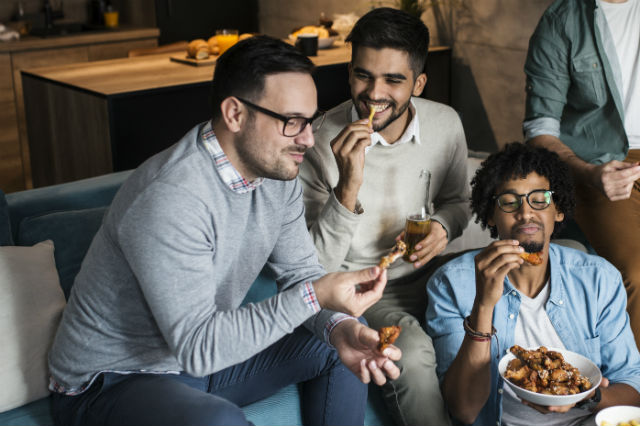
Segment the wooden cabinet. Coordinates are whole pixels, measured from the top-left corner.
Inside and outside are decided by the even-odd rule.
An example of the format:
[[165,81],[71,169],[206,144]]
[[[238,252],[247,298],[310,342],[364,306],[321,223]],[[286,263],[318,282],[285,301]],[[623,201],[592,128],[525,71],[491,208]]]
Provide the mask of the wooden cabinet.
[[[77,63],[126,57],[129,50],[157,46],[158,29],[153,29],[115,32],[102,37],[99,35],[58,37],[54,39],[30,39],[1,46],[4,51],[0,51],[0,189],[7,193],[32,188],[32,173],[21,74],[22,69]],[[59,112],[63,113],[66,106],[61,105]]]
[[[25,68],[40,67],[53,63],[62,65],[65,64],[88,61],[87,49],[84,47],[70,47],[68,48],[40,50],[21,52],[16,52],[12,54],[12,68],[16,113],[18,125],[18,139],[15,141],[19,147],[21,154],[20,160],[22,165],[22,182],[18,187],[3,189],[8,192],[32,187],[30,157],[25,112],[24,107],[23,88],[20,70]],[[4,184],[0,184],[4,188]]]
[[6,192],[22,188],[24,184],[23,175],[23,168],[20,147],[18,140],[18,124],[16,112],[11,63],[11,57],[9,53],[0,54],[0,189]]

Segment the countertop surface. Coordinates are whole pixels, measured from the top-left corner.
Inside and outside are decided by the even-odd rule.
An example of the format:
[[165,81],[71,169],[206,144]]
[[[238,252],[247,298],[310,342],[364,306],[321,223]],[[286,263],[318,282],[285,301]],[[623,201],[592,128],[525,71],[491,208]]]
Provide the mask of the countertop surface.
[[0,42],[0,53],[25,51],[56,48],[89,44],[96,44],[110,42],[122,41],[134,39],[158,37],[160,33],[158,28],[145,28],[121,26],[115,29],[109,29],[89,31],[79,33],[46,37],[28,36],[22,37],[20,40],[7,42]]
[[[23,70],[23,73],[95,93],[100,95],[107,96],[129,93],[138,91],[151,90],[211,81],[215,65],[206,65],[196,66],[173,61],[169,57],[181,54],[174,53],[83,63]],[[309,57],[317,66],[324,66],[345,63],[350,60],[350,47],[343,44],[337,44],[333,47],[318,50],[318,55]],[[429,48],[430,52],[447,50],[451,47],[435,46]],[[186,57],[186,52],[181,55]]]

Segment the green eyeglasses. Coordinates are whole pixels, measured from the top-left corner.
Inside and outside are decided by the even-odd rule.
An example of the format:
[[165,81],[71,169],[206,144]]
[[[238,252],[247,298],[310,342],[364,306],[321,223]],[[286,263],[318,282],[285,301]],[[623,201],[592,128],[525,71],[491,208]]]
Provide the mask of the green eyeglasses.
[[507,213],[513,213],[520,209],[523,203],[522,198],[526,198],[527,202],[532,209],[537,210],[544,210],[550,206],[552,200],[553,190],[538,189],[532,191],[527,194],[519,194],[512,192],[504,192],[493,197],[501,210]]

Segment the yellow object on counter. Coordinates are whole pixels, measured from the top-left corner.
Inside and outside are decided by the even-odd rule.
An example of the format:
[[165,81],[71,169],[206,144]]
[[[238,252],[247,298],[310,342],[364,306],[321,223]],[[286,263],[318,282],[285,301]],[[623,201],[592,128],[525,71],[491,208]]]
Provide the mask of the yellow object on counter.
[[619,422],[615,425],[607,421],[602,421],[599,426],[640,426],[640,422],[634,419],[635,420],[631,420],[628,422]]
[[316,34],[320,38],[329,38],[329,31],[325,27],[321,26],[304,26],[290,35],[295,38],[300,34]]
[[229,48],[238,42],[238,30],[224,29],[220,29],[222,30],[217,30],[215,36],[218,42],[219,54],[221,55]]
[[114,28],[118,27],[119,21],[119,13],[116,11],[108,11],[103,13],[105,26],[106,27],[110,28]]

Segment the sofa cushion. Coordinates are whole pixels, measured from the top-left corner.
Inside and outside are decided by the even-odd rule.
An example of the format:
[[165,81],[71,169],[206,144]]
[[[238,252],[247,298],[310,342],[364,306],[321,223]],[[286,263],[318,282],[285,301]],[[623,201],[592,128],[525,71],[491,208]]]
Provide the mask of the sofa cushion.
[[49,426],[53,425],[53,420],[51,416],[51,397],[46,397],[8,411],[0,413],[0,425],[7,426]]
[[13,245],[10,225],[9,220],[9,212],[7,204],[4,193],[0,189],[0,246]]
[[0,247],[0,342],[0,412],[6,411],[41,398],[48,395],[48,378],[47,355],[65,304],[65,299],[60,287],[54,260],[54,245],[50,240],[31,247],[22,247],[10,246]]
[[52,240],[56,248],[55,253],[55,260],[60,279],[60,283],[66,299],[68,299],[72,285],[91,242],[102,222],[106,207],[99,207],[90,209],[62,211],[24,218],[19,223],[16,241],[17,245],[28,246],[47,239]]

